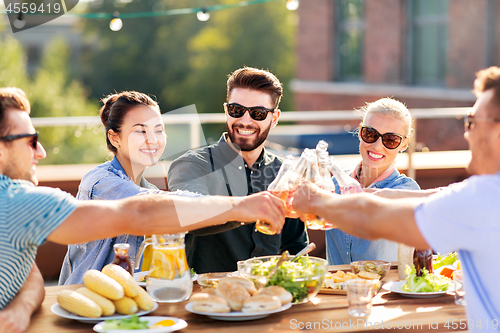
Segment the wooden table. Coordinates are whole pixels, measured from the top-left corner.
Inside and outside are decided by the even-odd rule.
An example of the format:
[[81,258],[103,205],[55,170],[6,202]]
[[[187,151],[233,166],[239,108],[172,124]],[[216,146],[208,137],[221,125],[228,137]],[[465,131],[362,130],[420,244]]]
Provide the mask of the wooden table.
[[[302,330],[308,330],[312,332],[326,332],[330,331],[349,332],[369,331],[374,332],[389,328],[420,332],[438,332],[450,330],[464,330],[466,322],[465,307],[455,305],[453,295],[449,293],[441,297],[422,299],[407,298],[397,294],[388,292],[382,289],[374,298],[372,313],[369,317],[364,319],[348,316],[348,303],[345,295],[335,295],[319,294],[313,301],[303,304],[295,305],[291,308],[281,313],[273,314],[265,318],[251,321],[231,322],[213,320],[205,316],[193,314],[184,309],[188,301],[172,304],[160,304],[159,308],[149,315],[158,316],[169,316],[181,318],[187,321],[188,327],[178,332],[215,332],[219,333],[250,332],[296,332]],[[53,314],[49,308],[56,302],[56,295],[62,289],[77,289],[80,285],[46,287],[46,296],[40,311],[33,316],[29,333],[92,332],[93,324],[87,324],[59,317]],[[397,269],[391,269],[385,280],[397,280]],[[346,269],[347,265],[329,266],[329,270]],[[195,283],[194,292],[199,291],[199,286]]]

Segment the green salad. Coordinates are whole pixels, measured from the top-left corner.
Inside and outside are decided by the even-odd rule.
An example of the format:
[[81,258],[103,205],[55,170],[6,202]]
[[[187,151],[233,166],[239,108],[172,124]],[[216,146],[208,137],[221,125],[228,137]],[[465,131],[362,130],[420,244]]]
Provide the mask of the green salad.
[[433,265],[432,265],[434,270],[443,266],[450,265],[454,264],[458,259],[458,254],[456,251],[445,256],[440,254],[438,254],[437,258],[433,260]]
[[133,315],[128,318],[111,320],[106,320],[103,325],[104,331],[113,330],[127,330],[144,329],[148,329],[148,321],[141,321],[137,315]]
[[[316,262],[307,257],[301,257],[296,262],[284,261],[273,276],[267,280],[266,286],[275,285],[281,286],[293,294],[293,302],[300,302],[307,298],[310,294],[314,294],[320,289],[323,282],[326,271],[326,266],[320,262]],[[254,276],[267,276],[272,268],[277,264],[279,258],[277,257],[253,266],[250,273]]]
[[412,267],[406,266],[406,271],[407,277],[405,285],[402,288],[403,291],[412,292],[432,292],[447,291],[452,281],[448,278],[444,276],[429,273],[427,269],[422,269],[421,272],[422,274],[419,278],[416,274],[416,270],[413,264]]

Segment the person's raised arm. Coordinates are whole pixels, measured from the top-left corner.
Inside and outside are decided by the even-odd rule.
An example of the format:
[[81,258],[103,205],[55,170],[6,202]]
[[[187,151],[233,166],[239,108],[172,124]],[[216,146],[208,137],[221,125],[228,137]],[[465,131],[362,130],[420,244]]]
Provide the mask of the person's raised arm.
[[293,205],[298,214],[315,214],[329,221],[343,231],[352,235],[369,240],[383,238],[419,248],[430,248],[418,228],[414,216],[414,209],[423,201],[419,198],[407,199],[385,199],[366,193],[346,195],[343,196],[325,191],[310,183],[305,183],[298,187],[293,199]]
[[0,310],[0,333],[14,333],[25,332],[28,328],[32,314],[39,308],[45,296],[44,281],[42,276],[36,264],[34,264],[27,279],[17,294],[4,309]]
[[285,208],[281,200],[265,192],[243,197],[233,197],[211,196],[193,198],[170,195],[147,195],[131,197],[123,200],[107,201],[86,201],[80,202],[76,210],[53,232],[49,235],[48,240],[62,244],[74,244],[97,239],[113,237],[119,234],[131,234],[136,235],[174,233],[183,232],[214,225],[222,224],[228,221],[238,221],[249,223],[259,220],[268,222],[275,233],[280,232],[284,222]]
[[422,190],[412,190],[398,189],[384,188],[380,189],[370,188],[365,189],[365,192],[373,194],[383,198],[393,199],[408,198],[425,198],[442,190],[443,188],[438,188]]

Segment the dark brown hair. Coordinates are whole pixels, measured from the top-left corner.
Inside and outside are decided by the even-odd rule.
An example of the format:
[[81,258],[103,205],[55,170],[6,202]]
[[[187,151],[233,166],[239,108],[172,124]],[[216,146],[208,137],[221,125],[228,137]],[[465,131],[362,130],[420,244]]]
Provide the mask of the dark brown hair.
[[100,114],[101,120],[105,128],[107,148],[115,154],[117,150],[111,143],[108,137],[109,130],[113,130],[116,134],[120,132],[125,117],[129,111],[138,106],[150,106],[159,109],[158,105],[152,98],[145,94],[134,91],[125,91],[123,92],[109,95],[100,101],[104,104],[100,110]]
[[25,111],[30,114],[30,104],[28,100],[24,91],[18,88],[12,87],[7,88],[0,88],[0,136],[4,136],[8,130],[9,125],[5,120],[6,115],[6,111],[10,109],[15,109]]
[[275,108],[279,108],[278,107],[283,91],[282,85],[276,76],[268,71],[250,67],[243,67],[233,72],[229,77],[227,81],[227,101],[229,98],[230,94],[234,88],[245,88],[255,90],[269,94],[271,97]]

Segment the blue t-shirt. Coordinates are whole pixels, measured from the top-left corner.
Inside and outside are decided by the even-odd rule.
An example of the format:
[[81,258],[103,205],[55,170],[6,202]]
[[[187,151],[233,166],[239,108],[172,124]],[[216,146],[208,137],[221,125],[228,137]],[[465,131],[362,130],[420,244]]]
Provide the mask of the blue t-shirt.
[[4,308],[16,295],[26,280],[29,274],[36,257],[37,249],[45,240],[77,207],[77,201],[71,195],[60,190],[46,187],[37,187],[30,182],[21,180],[13,180],[4,175],[0,175],[0,298],[0,309]]
[[[333,229],[325,232],[326,238],[326,251],[328,263],[332,265],[347,264],[353,261],[364,260],[373,260],[396,261],[397,255],[398,243],[382,239],[372,241],[359,238],[346,233],[338,229]],[[387,188],[413,190],[420,190],[419,185],[412,179],[404,175],[399,173],[397,169],[393,169],[395,170],[387,177],[370,185],[369,188]],[[338,183],[334,180],[336,188],[336,193],[340,194]]]
[[498,262],[498,243],[500,239],[500,207],[498,203],[500,196],[500,172],[495,175],[488,175],[474,176],[460,183],[451,185],[446,189],[431,196],[415,209],[415,219],[421,233],[431,247],[438,252],[447,253],[454,251],[458,251],[464,278],[465,298],[467,303],[466,312],[471,325],[467,328],[472,332],[482,332],[492,330],[496,320],[497,328],[500,320],[500,289],[498,283],[498,277],[500,273]]

